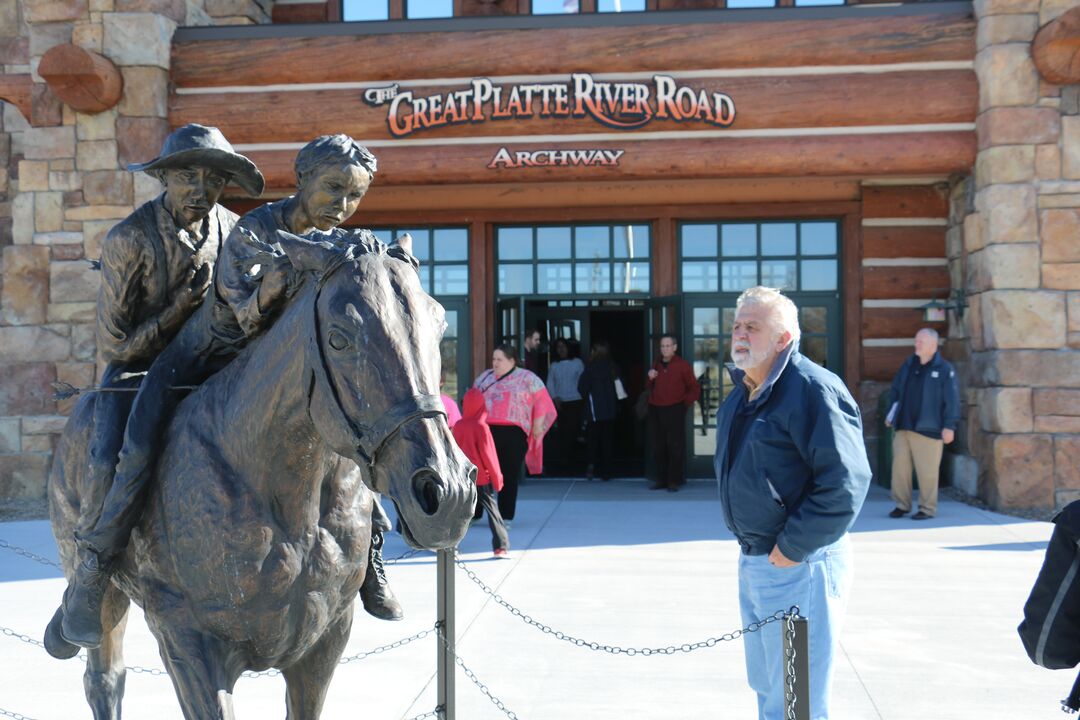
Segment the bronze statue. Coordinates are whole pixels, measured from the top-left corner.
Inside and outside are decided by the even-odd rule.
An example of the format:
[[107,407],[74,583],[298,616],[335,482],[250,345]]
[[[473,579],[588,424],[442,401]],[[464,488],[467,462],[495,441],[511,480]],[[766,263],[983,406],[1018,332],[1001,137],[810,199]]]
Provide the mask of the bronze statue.
[[[218,129],[189,123],[168,135],[158,158],[128,168],[153,174],[165,185],[163,194],[142,206],[110,231],[102,246],[102,280],[97,309],[97,336],[99,351],[108,363],[100,385],[108,391],[137,383],[135,375],[146,371],[201,303],[208,289],[219,248],[237,221],[237,215],[215,204],[230,179],[254,197],[262,193],[264,179],[252,161],[236,153]],[[101,392],[94,406],[93,436],[89,441],[89,467],[82,481],[80,516],[73,529],[78,546],[76,569],[45,638],[51,652],[74,655],[71,643],[93,647],[100,639],[99,603],[107,581],[106,568],[127,539],[127,528],[118,531],[105,498],[112,493],[114,471],[133,395],[126,392]]]
[[[100,646],[90,651],[84,685],[96,719],[119,718],[124,679],[121,645],[129,596],[143,607],[187,719],[232,718],[231,690],[246,669],[280,668],[287,684],[288,717],[316,719],[351,627],[353,600],[368,570],[372,489],[389,495],[397,506],[405,539],[415,547],[440,548],[454,546],[465,534],[475,501],[474,469],[453,443],[438,393],[439,345],[445,322],[442,307],[423,291],[407,248],[383,245],[367,233],[346,234],[338,229],[327,242],[311,242],[281,231],[261,240],[282,250],[297,278],[288,278],[276,320],[226,365],[178,404],[146,484],[145,509],[106,589],[100,612],[104,630]],[[49,486],[50,509],[63,563],[70,574],[76,554],[72,531],[78,521],[94,407],[103,392],[81,398],[59,443]]]

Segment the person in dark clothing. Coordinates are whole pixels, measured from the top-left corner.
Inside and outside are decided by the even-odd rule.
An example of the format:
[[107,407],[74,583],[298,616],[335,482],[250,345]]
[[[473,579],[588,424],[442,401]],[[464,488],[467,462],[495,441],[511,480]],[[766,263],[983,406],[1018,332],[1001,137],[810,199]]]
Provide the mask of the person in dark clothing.
[[[1024,608],[1024,619],[1017,629],[1029,658],[1037,665],[1050,669],[1074,668],[1080,661],[1080,545],[1080,501],[1074,501],[1065,507],[1054,519],[1054,529],[1047,548],[1043,564]],[[1068,698],[1062,701],[1063,709],[1074,711],[1080,710],[1080,677],[1078,677]]]
[[893,444],[892,497],[896,506],[888,515],[893,518],[904,517],[912,508],[912,471],[914,467],[919,479],[919,510],[911,518],[915,520],[925,520],[936,516],[939,472],[944,445],[953,442],[960,417],[959,392],[954,368],[938,352],[939,337],[936,331],[926,327],[915,335],[915,353],[906,360],[892,383],[886,424],[896,428]]
[[506,557],[510,546],[507,530],[495,498],[495,493],[503,489],[503,479],[491,430],[487,423],[487,410],[483,394],[478,388],[470,388],[464,396],[462,418],[451,428],[454,438],[463,453],[477,468],[476,484],[478,504],[486,510],[492,537],[492,547],[495,557]]
[[595,476],[606,482],[611,479],[614,438],[614,423],[617,413],[617,396],[615,386],[616,371],[610,359],[609,345],[602,340],[592,344],[588,363],[578,382],[578,390],[584,400],[588,427],[587,431],[589,462],[586,475],[588,480]]
[[655,490],[666,489],[670,492],[674,492],[685,483],[685,471],[686,436],[685,421],[686,411],[698,400],[700,387],[690,365],[677,354],[678,345],[674,335],[666,334],[660,338],[660,357],[649,370],[647,386],[650,391],[648,402],[648,419],[655,459],[657,477],[651,488]]

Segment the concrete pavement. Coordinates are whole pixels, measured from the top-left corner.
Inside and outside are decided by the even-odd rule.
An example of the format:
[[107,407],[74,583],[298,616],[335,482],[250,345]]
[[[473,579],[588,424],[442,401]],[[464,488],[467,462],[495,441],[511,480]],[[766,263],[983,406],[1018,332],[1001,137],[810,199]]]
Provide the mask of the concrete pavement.
[[[892,506],[887,493],[875,487],[855,527],[856,577],[834,685],[834,718],[856,720],[1034,720],[1061,716],[1057,701],[1067,693],[1076,674],[1039,669],[1029,662],[1014,631],[1052,529],[1048,523],[1024,521],[942,499],[938,519],[922,522],[884,517]],[[539,480],[523,486],[508,560],[493,560],[486,523],[473,526],[461,547],[462,557],[479,578],[523,612],[554,629],[585,640],[627,647],[663,647],[706,640],[740,627],[735,576],[738,547],[723,527],[713,482],[693,482],[681,493],[649,492],[644,481],[598,482]],[[459,570],[456,575],[459,656],[482,683],[522,720],[753,720],[755,700],[746,685],[740,641],[671,656],[629,657],[580,648],[532,628],[494,602]],[[436,639],[432,636],[339,667],[322,717],[385,720],[414,717],[435,708]],[[7,634],[0,636],[0,710],[38,720],[91,717],[82,696],[81,661],[54,661],[40,649]],[[402,623],[379,622],[358,611],[346,657],[431,629],[435,619],[435,556],[424,552],[394,564],[388,574],[408,616]],[[0,547],[0,627],[38,639],[65,587],[59,570]],[[181,717],[168,677],[128,673],[124,717],[168,720]],[[234,694],[238,719],[285,717],[281,677],[242,678]],[[0,523],[0,540],[55,560],[57,554],[46,521]],[[160,669],[156,644],[135,608],[124,648],[128,665]],[[458,720],[496,719],[504,716],[460,670],[457,683]],[[386,558],[396,558],[407,550],[397,535],[387,538]]]

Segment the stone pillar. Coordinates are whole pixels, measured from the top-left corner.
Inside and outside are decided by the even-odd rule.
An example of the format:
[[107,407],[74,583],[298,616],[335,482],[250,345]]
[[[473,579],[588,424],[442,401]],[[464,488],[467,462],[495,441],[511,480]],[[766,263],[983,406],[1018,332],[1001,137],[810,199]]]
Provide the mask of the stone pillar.
[[1038,28],[1079,4],[1080,0],[976,0],[977,32],[976,72],[979,80],[978,152],[973,185],[973,202],[954,197],[954,216],[962,217],[957,259],[965,272],[953,284],[965,288],[970,306],[956,335],[966,337],[971,357],[967,380],[971,389],[967,443],[979,466],[978,494],[997,507],[1051,507],[1080,497],[1080,329],[1080,117],[1067,99],[1077,90],[1042,81],[1031,58],[1031,42]]

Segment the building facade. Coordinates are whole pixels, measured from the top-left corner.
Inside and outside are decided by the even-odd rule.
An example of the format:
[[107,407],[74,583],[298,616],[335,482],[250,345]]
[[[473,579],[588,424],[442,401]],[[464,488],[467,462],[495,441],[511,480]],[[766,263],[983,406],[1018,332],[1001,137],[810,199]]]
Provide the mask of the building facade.
[[[804,353],[843,376],[863,407],[870,457],[885,466],[878,400],[927,323],[947,338],[943,352],[960,368],[966,413],[946,471],[956,485],[1000,507],[1051,507],[1080,497],[1080,61],[1080,0],[988,0],[877,5],[742,7],[753,0],[634,0],[545,3],[540,0],[375,0],[364,5],[233,0],[0,0],[0,99],[0,242],[4,254],[0,307],[0,497],[42,497],[50,456],[72,401],[54,401],[50,382],[92,386],[96,371],[93,325],[100,241],[111,226],[161,190],[154,179],[124,171],[127,163],[154,157],[168,129],[190,122],[215,125],[267,175],[266,200],[291,192],[295,151],[318,134],[344,132],[367,144],[380,159],[377,179],[352,221],[389,237],[408,230],[415,240],[425,286],[448,308],[449,328],[443,349],[447,391],[459,395],[487,362],[493,346],[537,327],[547,339],[609,340],[631,396],[639,391],[659,333],[673,332],[706,389],[688,428],[690,472],[707,477],[715,444],[710,418],[729,386],[723,369],[735,297],[750,284],[784,287],[801,308]],[[623,452],[631,466],[643,459],[628,417]],[[243,212],[254,204],[237,196],[226,203]]]

